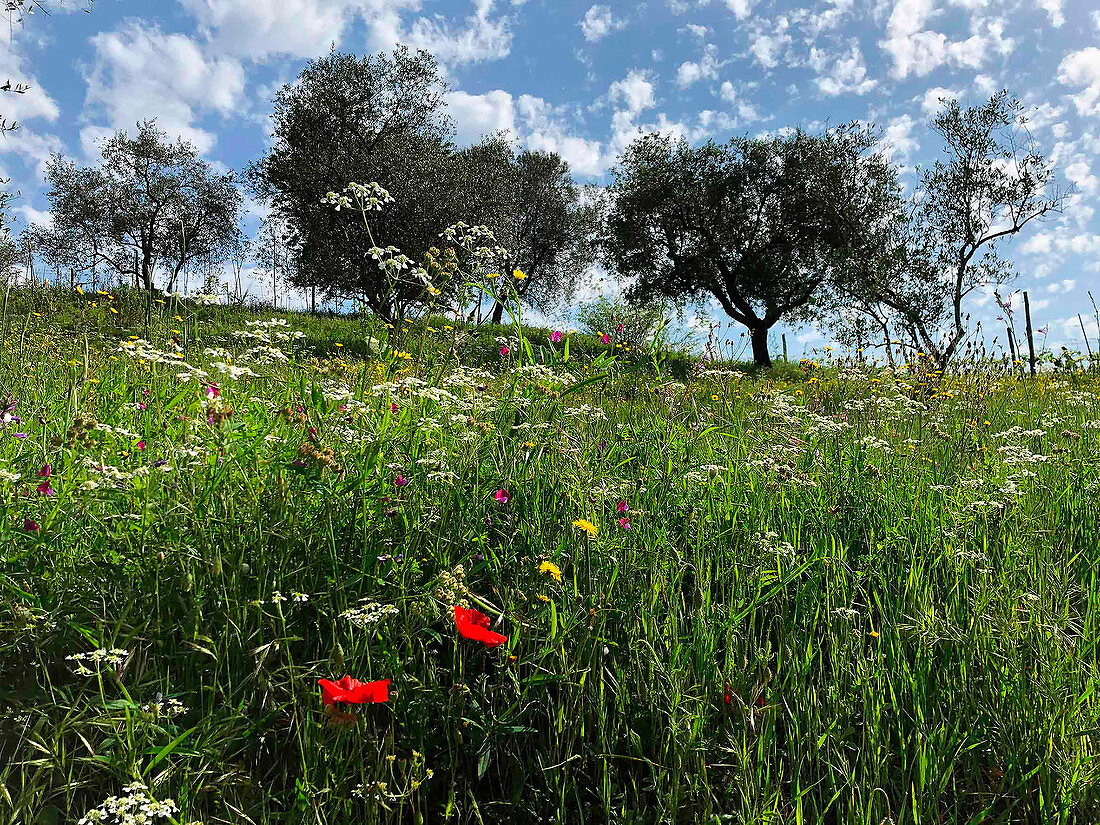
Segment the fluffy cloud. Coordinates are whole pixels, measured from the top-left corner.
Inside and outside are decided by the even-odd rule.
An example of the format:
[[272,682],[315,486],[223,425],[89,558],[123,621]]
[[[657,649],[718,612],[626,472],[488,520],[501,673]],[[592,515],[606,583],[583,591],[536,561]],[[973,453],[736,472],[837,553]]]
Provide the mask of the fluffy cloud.
[[904,114],[893,118],[888,122],[883,138],[883,146],[885,155],[892,161],[902,165],[906,164],[911,154],[919,148],[919,142],[913,135],[913,131],[918,122],[909,114]]
[[579,25],[586,40],[590,42],[596,42],[611,32],[619,30],[625,27],[627,21],[615,18],[610,8],[603,5],[594,5],[588,9]]
[[1100,48],[1089,47],[1069,54],[1061,61],[1058,71],[1058,80],[1064,85],[1075,87],[1084,87],[1078,94],[1070,95],[1078,113],[1083,116],[1100,115]]
[[464,26],[455,27],[440,15],[430,19],[423,17],[414,20],[408,32],[398,39],[413,48],[422,48],[430,52],[443,64],[463,64],[503,58],[510,53],[512,35],[508,27],[508,17],[492,18],[494,0],[475,0],[474,12],[466,18]]
[[1038,0],[1039,7],[1046,11],[1049,16],[1051,21],[1051,25],[1057,28],[1063,26],[1065,19],[1062,10],[1062,0]]
[[459,143],[466,144],[475,142],[483,135],[500,131],[515,133],[515,109],[512,95],[506,91],[497,89],[483,94],[470,94],[463,91],[454,91],[446,94],[447,112],[453,117],[456,127],[456,137]]
[[716,79],[718,70],[724,63],[717,59],[718,50],[714,44],[708,44],[705,48],[704,53],[698,62],[687,61],[681,64],[678,69],[677,76],[677,82],[682,89],[702,79]]
[[925,25],[936,12],[934,0],[896,0],[886,26],[886,36],[878,45],[891,57],[893,78],[904,79],[912,74],[918,77],[924,76],[948,61],[962,67],[980,68],[992,53],[1008,55],[1016,44],[1004,35],[1004,22],[998,19],[971,20],[972,35],[964,40],[952,41],[943,33],[924,29]]
[[244,73],[239,61],[206,55],[197,43],[186,35],[162,33],[155,25],[147,27],[131,19],[116,30],[95,35],[91,40],[95,56],[91,69],[84,73],[88,86],[82,119],[93,124],[81,131],[84,152],[92,157],[94,139],[116,129],[133,129],[137,121],[156,118],[159,127],[173,137],[179,136],[194,143],[201,152],[209,151],[216,139],[213,134],[196,126],[193,122],[204,113],[216,113],[226,116],[237,114],[243,101]]
[[815,80],[820,91],[827,96],[836,96],[842,94],[864,95],[876,86],[877,81],[868,77],[862,54],[856,41],[850,45],[848,53],[828,56],[816,48],[811,48],[809,64],[819,73]]
[[625,110],[633,117],[648,108],[655,106],[654,87],[653,83],[649,80],[645,71],[636,69],[629,72],[626,77],[613,82],[608,88],[608,99],[613,103],[617,103],[625,106]]
[[762,24],[756,27],[752,37],[752,42],[749,48],[758,63],[765,69],[775,68],[783,54],[792,42],[792,38],[788,31],[790,25],[788,19],[784,16],[779,16],[767,26]]
[[937,114],[942,108],[941,98],[961,100],[962,96],[960,92],[944,87],[938,86],[927,89],[921,97],[921,111],[927,117],[931,117]]

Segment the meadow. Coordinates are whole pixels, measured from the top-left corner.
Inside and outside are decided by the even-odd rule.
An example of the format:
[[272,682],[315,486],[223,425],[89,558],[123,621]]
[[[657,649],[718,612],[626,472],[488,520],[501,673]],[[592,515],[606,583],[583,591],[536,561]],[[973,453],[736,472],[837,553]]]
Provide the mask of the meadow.
[[[993,361],[939,376],[918,356],[894,371],[836,353],[766,373],[650,353],[550,330],[474,330],[440,319],[391,330],[363,320],[238,310],[42,288],[9,292],[0,324],[0,822],[7,823],[628,823],[1079,823],[1100,821],[1097,561],[1100,555],[1100,378],[1082,371],[1045,371],[1033,380]],[[349,694],[318,682],[345,677],[383,685]]]

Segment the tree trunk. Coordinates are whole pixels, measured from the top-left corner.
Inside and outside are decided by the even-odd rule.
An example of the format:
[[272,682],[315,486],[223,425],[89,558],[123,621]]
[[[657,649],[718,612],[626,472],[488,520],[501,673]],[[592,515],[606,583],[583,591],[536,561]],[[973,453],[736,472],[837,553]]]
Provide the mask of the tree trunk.
[[495,302],[492,314],[491,321],[492,324],[500,325],[502,322],[503,313],[504,309],[504,305],[502,301],[498,299]]
[[768,336],[769,328],[765,326],[750,327],[750,335],[754,364],[758,367],[770,367],[772,363],[768,350]]

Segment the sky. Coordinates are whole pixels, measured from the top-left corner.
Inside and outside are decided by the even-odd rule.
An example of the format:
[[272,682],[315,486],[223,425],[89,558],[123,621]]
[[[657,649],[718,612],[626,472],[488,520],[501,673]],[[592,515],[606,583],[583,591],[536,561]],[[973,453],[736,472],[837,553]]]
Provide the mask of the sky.
[[[641,132],[660,130],[698,143],[801,126],[812,131],[854,119],[875,125],[910,187],[917,167],[931,163],[943,149],[928,125],[946,95],[973,106],[1005,87],[1028,107],[1031,133],[1056,166],[1059,185],[1076,187],[1062,214],[1027,228],[1003,250],[1020,274],[1010,289],[1028,290],[1035,325],[1045,346],[1084,349],[1078,312],[1096,347],[1098,332],[1088,291],[1100,299],[1100,12],[1084,0],[795,0],[657,0],[635,3],[542,0],[155,0],[43,0],[51,15],[34,14],[0,38],[0,77],[31,85],[26,95],[0,94],[0,114],[21,128],[0,138],[0,172],[21,195],[14,205],[17,223],[47,218],[43,171],[51,154],[58,151],[88,166],[98,163],[98,141],[120,128],[134,134],[137,121],[154,117],[162,130],[190,141],[218,168],[242,170],[270,147],[272,93],[332,47],[357,54],[389,50],[398,42],[432,51],[448,80],[447,104],[461,145],[503,128],[523,147],[557,152],[568,161],[578,183],[607,183],[619,152]],[[776,329],[772,351],[786,331],[792,358],[829,342],[818,329]],[[1002,326],[992,294],[982,294],[968,308],[988,329]],[[618,287],[594,272],[580,299],[615,293]],[[691,326],[727,320],[714,304],[701,307]],[[254,230],[264,207],[249,201],[245,225]]]

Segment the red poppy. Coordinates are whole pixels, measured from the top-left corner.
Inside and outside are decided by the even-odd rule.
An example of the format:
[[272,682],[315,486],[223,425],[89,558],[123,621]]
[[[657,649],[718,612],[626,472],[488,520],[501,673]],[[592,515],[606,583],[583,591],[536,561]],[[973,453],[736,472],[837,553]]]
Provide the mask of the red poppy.
[[345,674],[342,679],[335,682],[327,679],[319,679],[317,683],[321,686],[324,705],[330,705],[337,702],[356,704],[387,702],[389,697],[388,693],[389,679],[366,683],[361,682]]
[[459,634],[465,638],[484,643],[488,647],[496,647],[506,642],[508,637],[489,630],[490,618],[484,614],[472,608],[462,608],[456,604],[454,611],[456,626]]
[[730,688],[729,684],[725,682],[724,689],[724,699],[726,704],[732,704],[732,700]]

